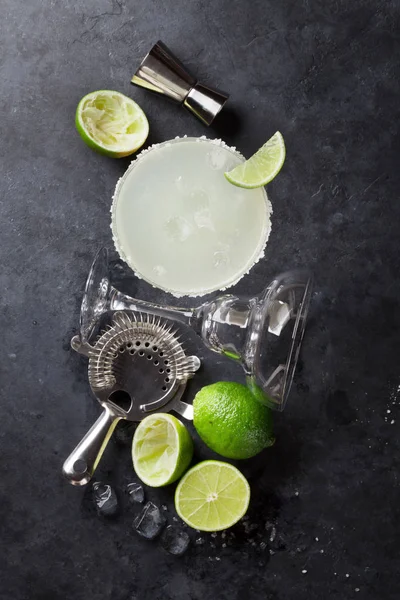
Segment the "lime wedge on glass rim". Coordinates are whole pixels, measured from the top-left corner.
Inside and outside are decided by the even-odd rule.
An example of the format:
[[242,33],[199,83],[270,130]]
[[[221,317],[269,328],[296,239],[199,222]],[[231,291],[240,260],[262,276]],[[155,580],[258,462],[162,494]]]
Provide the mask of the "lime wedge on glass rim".
[[118,158],[127,156],[137,151],[146,141],[149,131],[149,125],[145,114],[138,104],[131,99],[117,91],[105,90],[101,90],[90,93],[82,98],[77,107],[75,118],[76,127],[80,135],[87,145],[99,153],[112,157]]
[[140,422],[135,432],[132,445],[132,453],[133,465],[137,475],[146,484],[153,487],[160,487],[171,483],[179,479],[189,466],[193,455],[193,442],[187,429],[179,420],[170,414],[161,413],[148,416]]
[[286,152],[283,137],[280,132],[276,132],[255,154],[246,161],[228,172],[223,173],[227,180],[234,185],[244,188],[250,189],[264,186],[274,179],[281,169],[284,163]]
[[248,482],[239,470],[231,464],[213,460],[207,460],[196,465],[187,472],[178,484],[175,494],[175,508],[181,519],[191,527],[203,531],[217,531],[229,528],[242,518],[246,512],[250,501],[250,488]]

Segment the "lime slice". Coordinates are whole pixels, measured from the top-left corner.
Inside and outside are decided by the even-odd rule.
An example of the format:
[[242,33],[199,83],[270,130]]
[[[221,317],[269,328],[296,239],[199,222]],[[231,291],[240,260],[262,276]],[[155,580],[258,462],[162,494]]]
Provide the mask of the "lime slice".
[[208,460],[198,464],[188,471],[178,484],[175,495],[175,507],[179,516],[191,527],[203,531],[219,531],[232,526],[243,517],[247,510],[250,499],[250,488],[246,479],[236,467],[221,461]]
[[284,164],[286,152],[283,137],[280,132],[276,132],[252,157],[232,170],[224,174],[227,180],[234,185],[247,189],[261,187],[272,181],[279,172]]
[[75,119],[77,130],[86,144],[99,153],[118,158],[130,155],[136,151],[144,144],[149,132],[149,124],[143,111],[136,102],[119,92],[107,90],[99,90],[91,93],[82,98],[77,107]]
[[158,413],[147,417],[139,424],[134,436],[132,447],[132,456],[134,468],[139,478],[146,484],[153,487],[160,487],[178,480],[189,466],[193,455],[193,442],[185,426],[176,418],[170,414]]

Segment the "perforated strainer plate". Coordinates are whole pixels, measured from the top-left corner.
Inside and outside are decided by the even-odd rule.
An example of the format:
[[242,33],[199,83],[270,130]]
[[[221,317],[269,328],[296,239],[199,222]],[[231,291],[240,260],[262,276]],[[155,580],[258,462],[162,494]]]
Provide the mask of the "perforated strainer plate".
[[[102,403],[111,403],[124,411],[130,420],[140,420],[150,411],[159,410],[167,404],[181,384],[194,375],[200,364],[199,358],[193,356],[187,357],[172,326],[158,317],[146,314],[132,315],[123,312],[119,312],[114,315],[112,327],[103,334],[89,351],[89,381],[93,391]],[[132,401],[128,406],[127,397]]]
[[176,332],[166,321],[152,315],[120,312],[114,314],[112,324],[104,334],[92,345],[76,336],[71,342],[72,347],[77,351],[89,357],[89,381],[93,392],[103,407],[103,412],[75,449],[65,461],[63,467],[64,476],[74,485],[84,485],[90,480],[117,423],[121,418],[140,422],[149,412],[174,410],[186,418],[193,419],[193,407],[180,400],[186,385],[187,379],[192,377],[200,365],[200,360],[195,356],[186,356]]

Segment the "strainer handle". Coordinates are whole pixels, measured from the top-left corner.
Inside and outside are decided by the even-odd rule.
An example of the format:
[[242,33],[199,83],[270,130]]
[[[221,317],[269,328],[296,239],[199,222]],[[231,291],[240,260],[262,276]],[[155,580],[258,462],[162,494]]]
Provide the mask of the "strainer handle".
[[90,480],[100,460],[106,446],[120,418],[113,414],[107,406],[100,416],[63,464],[63,474],[72,485],[81,486],[87,484]]

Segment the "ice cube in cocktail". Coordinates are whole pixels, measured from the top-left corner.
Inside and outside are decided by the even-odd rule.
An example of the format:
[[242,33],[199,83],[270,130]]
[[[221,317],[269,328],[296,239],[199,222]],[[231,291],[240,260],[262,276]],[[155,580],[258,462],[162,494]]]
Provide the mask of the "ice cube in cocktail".
[[245,160],[236,150],[228,147],[221,141],[202,138],[178,138],[155,146],[144,152],[134,161],[117,185],[112,208],[112,227],[115,245],[120,255],[137,274],[155,286],[177,295],[201,295],[233,285],[247,272],[262,255],[270,232],[271,207],[264,188],[249,190],[233,186],[224,178],[224,173]]

